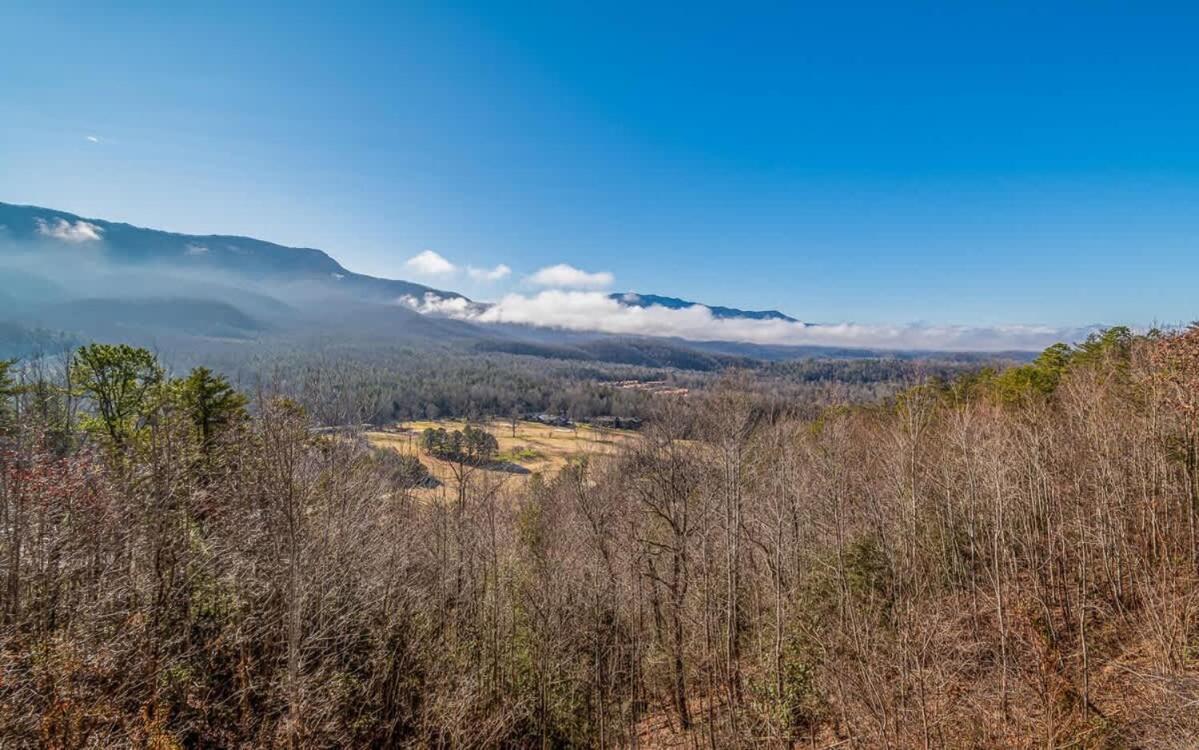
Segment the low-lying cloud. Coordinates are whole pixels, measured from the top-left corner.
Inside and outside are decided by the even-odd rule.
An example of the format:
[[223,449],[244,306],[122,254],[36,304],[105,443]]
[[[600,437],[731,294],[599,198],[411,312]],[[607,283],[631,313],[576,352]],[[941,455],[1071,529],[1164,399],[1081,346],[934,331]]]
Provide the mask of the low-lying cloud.
[[529,277],[529,281],[539,286],[563,289],[601,289],[609,287],[613,284],[614,280],[613,274],[605,271],[597,272],[588,272],[563,263],[539,269]]
[[48,221],[41,218],[36,218],[37,234],[53,239],[66,242],[77,243],[93,241],[98,241],[102,239],[103,229],[96,225],[80,219],[72,222],[62,218],[56,218]]
[[441,315],[478,323],[520,324],[574,331],[592,331],[621,335],[673,337],[697,341],[729,341],[763,345],[816,346],[918,350],[967,350],[976,351],[1039,350],[1059,341],[1077,341],[1092,329],[1026,325],[976,326],[912,324],[902,325],[816,324],[779,320],[716,318],[708,308],[701,305],[678,309],[655,305],[644,307],[628,306],[602,292],[548,290],[532,295],[510,294],[493,305],[481,305],[461,299],[427,295],[422,301],[408,297],[401,301],[421,313]]

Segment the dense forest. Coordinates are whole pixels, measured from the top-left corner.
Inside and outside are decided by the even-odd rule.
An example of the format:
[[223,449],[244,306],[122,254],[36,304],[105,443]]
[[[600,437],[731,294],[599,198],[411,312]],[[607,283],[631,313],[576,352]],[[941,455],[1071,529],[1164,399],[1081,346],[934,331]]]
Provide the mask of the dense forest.
[[[948,379],[989,367],[1002,368],[1014,363],[1012,359],[978,355],[958,358],[950,355],[932,355],[916,360],[894,356],[845,358],[813,357],[776,362],[734,357],[689,370],[687,358],[649,358],[634,363],[493,352],[474,352],[304,338],[293,347],[260,346],[250,355],[238,350],[218,349],[207,358],[190,351],[161,353],[172,369],[183,370],[200,364],[228,374],[238,387],[251,393],[263,388],[286,394],[304,404],[313,418],[326,424],[357,423],[387,424],[396,420],[455,418],[479,419],[545,413],[581,420],[601,416],[642,417],[651,403],[643,392],[620,387],[622,383],[664,381],[671,387],[692,390],[709,388],[734,369],[756,380],[754,389],[803,406],[875,401],[890,396],[907,385],[930,378]],[[642,353],[646,346],[629,344],[630,348]]]
[[[477,419],[546,413],[584,420],[601,416],[642,417],[649,402],[641,392],[619,386],[625,382],[666,381],[671,388],[703,389],[719,381],[730,369],[745,371],[758,381],[755,388],[792,402],[813,405],[873,401],[887,397],[909,384],[932,377],[947,378],[989,367],[1001,368],[1020,361],[1020,354],[874,352],[792,348],[767,353],[782,359],[704,352],[691,343],[657,339],[609,337],[565,344],[518,346],[491,340],[464,344],[398,340],[374,329],[358,332],[291,334],[246,341],[212,338],[124,335],[119,340],[154,351],[166,370],[180,372],[202,365],[227,376],[238,389],[253,394],[264,389],[300,400],[313,419],[324,424],[368,423],[381,425],[400,420],[455,418]],[[31,361],[61,360],[77,347],[95,338],[78,332],[32,329],[0,321],[0,359]]]
[[[243,390],[204,367],[172,378],[154,354],[134,347],[96,345],[0,367],[0,741],[3,747],[988,747],[1186,747],[1199,742],[1199,332],[1139,334],[1113,328],[1077,346],[1054,346],[1028,365],[927,375],[868,402],[786,388],[751,371],[712,377],[686,397],[637,397],[646,427],[611,460],[574,463],[555,477],[509,477],[463,470],[442,502],[414,493],[409,471],[353,433],[316,431],[322,399],[376,418],[408,414],[437,398],[424,392],[387,409],[402,389],[378,370],[343,380],[303,378]],[[502,413],[514,405],[482,390],[485,379],[471,386],[477,402]]]

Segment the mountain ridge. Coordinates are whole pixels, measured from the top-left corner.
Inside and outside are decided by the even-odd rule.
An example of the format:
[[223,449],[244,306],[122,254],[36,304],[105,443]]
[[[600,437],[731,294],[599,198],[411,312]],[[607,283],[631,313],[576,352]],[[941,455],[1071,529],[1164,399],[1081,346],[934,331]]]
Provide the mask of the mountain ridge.
[[[376,301],[393,302],[408,298],[422,300],[429,296],[444,299],[471,299],[456,291],[435,288],[412,281],[371,276],[349,270],[325,250],[304,246],[290,246],[245,235],[186,233],[79,215],[68,211],[29,204],[0,202],[0,251],[5,241],[100,248],[107,260],[122,265],[163,264],[177,271],[220,271],[235,274],[247,280],[318,284],[331,292],[351,291]],[[657,306],[677,310],[703,306],[717,319],[779,320],[796,324],[800,321],[777,310],[751,310],[701,303],[672,296],[633,292],[618,292],[607,295],[623,305],[637,307]]]
[[405,295],[424,297],[428,293],[444,298],[466,298],[462,294],[409,281],[376,277],[350,271],[325,251],[317,248],[288,246],[247,236],[218,234],[188,234],[81,216],[70,212],[38,206],[0,202],[0,251],[6,243],[33,243],[39,247],[93,247],[100,250],[104,260],[120,265],[161,264],[178,271],[216,271],[235,274],[242,279],[255,282],[311,283],[326,287],[329,292],[345,291],[389,303]]
[[725,319],[777,320],[792,323],[800,323],[800,321],[777,310],[747,310],[730,307],[700,303],[675,297],[653,294],[646,294],[635,292],[617,292],[609,294],[609,298],[628,306],[641,307],[657,306],[677,310],[699,307],[708,309],[715,319]]

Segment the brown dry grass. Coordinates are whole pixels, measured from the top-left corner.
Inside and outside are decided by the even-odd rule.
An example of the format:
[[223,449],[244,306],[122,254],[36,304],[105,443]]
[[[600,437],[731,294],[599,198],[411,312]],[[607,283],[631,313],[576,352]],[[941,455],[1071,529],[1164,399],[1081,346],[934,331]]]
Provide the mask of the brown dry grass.
[[[534,474],[539,474],[548,479],[553,477],[572,460],[584,456],[592,458],[614,455],[623,444],[638,438],[637,432],[582,425],[569,428],[552,426],[530,421],[517,421],[514,436],[511,421],[494,420],[473,426],[484,428],[494,436],[499,444],[498,462],[516,466],[528,473],[505,471],[500,466],[480,469],[498,478],[506,476],[521,483]],[[448,462],[432,456],[420,448],[420,436],[425,429],[441,427],[447,430],[461,430],[467,423],[463,420],[420,420],[401,423],[392,430],[367,432],[366,437],[374,447],[393,449],[405,454],[414,454],[420,457],[434,477],[444,483],[451,483],[453,476]]]

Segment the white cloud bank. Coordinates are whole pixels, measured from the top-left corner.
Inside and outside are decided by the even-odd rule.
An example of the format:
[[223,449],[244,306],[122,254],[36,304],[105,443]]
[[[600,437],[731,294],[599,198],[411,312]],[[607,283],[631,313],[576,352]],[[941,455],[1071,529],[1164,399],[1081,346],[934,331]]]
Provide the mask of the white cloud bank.
[[660,306],[636,307],[625,305],[602,292],[549,290],[531,296],[512,294],[489,306],[477,305],[462,299],[427,295],[423,301],[408,297],[400,301],[422,313],[442,315],[470,322],[520,324],[576,331],[594,331],[622,335],[675,337],[698,341],[730,341],[765,345],[816,346],[892,349],[997,351],[1006,350],[1038,350],[1060,341],[1077,341],[1092,329],[1070,329],[1032,325],[970,326],[911,324],[905,325],[811,324],[791,321],[715,318],[708,308],[698,305],[680,310]]
[[425,275],[448,275],[456,272],[458,267],[436,252],[430,250],[426,250],[405,261],[405,266],[415,273]]
[[600,289],[610,287],[615,280],[612,273],[604,271],[591,273],[562,263],[556,265],[543,268],[537,271],[529,277],[529,281],[539,286],[569,289]]
[[493,282],[501,280],[507,277],[511,274],[511,267],[501,263],[492,269],[478,268],[471,266],[467,268],[467,273],[470,278],[477,281],[488,282]]
[[103,231],[101,227],[82,220],[71,222],[62,218],[57,218],[50,221],[40,218],[35,219],[37,226],[37,233],[46,237],[66,242],[77,243],[101,240]]

